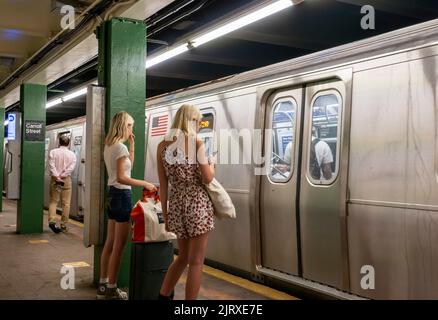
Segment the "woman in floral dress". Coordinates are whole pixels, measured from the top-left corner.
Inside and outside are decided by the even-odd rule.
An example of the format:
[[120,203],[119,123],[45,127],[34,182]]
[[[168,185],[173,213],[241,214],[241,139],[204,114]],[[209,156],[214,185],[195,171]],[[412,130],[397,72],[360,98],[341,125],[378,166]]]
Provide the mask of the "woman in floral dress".
[[214,228],[213,213],[213,206],[203,185],[212,181],[214,177],[214,165],[206,158],[204,142],[196,138],[202,116],[197,108],[191,105],[183,105],[177,112],[169,135],[166,140],[160,143],[157,150],[157,163],[160,186],[160,195],[167,230],[173,232],[177,235],[179,254],[169,268],[162,285],[159,299],[170,299],[170,295],[187,265],[189,266],[186,284],[185,296],[186,300],[192,300],[197,298],[201,282],[202,270],[209,233]]

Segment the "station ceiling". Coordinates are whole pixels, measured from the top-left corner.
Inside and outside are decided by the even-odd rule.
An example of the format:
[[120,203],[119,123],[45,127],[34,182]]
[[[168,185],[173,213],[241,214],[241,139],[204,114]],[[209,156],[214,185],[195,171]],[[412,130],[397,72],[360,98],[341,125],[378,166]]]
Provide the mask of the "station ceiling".
[[[207,44],[148,69],[146,73],[146,87],[147,97],[151,97],[219,78],[246,71],[377,35],[430,20],[438,18],[438,1],[428,0],[305,0],[305,1]],[[151,55],[172,45],[198,31],[218,24],[226,17],[249,9],[259,4],[262,0],[180,0],[174,2],[146,20],[148,36],[147,53]],[[96,58],[81,68],[51,84],[49,88],[55,90],[68,90],[97,77]],[[80,97],[47,110],[47,125],[80,116],[85,114],[85,97]],[[360,22],[364,15],[360,12],[363,5],[372,5],[376,12],[375,29],[363,30]],[[57,92],[49,92],[49,98],[55,96]]]
[[94,0],[0,0],[0,83],[15,70],[36,52],[60,31],[61,27],[59,22],[62,17],[60,12],[62,5],[69,5],[74,7],[76,16],[81,14]]

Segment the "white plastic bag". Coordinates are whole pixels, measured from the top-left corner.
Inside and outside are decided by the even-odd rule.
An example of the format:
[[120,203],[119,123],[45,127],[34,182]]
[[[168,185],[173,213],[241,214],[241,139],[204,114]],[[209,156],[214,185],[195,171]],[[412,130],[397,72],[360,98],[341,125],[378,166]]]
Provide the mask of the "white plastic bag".
[[220,183],[214,178],[209,184],[205,184],[206,189],[212,202],[214,208],[214,212],[215,216],[221,219],[224,218],[236,218],[236,213],[235,208],[230,197],[226,191]]

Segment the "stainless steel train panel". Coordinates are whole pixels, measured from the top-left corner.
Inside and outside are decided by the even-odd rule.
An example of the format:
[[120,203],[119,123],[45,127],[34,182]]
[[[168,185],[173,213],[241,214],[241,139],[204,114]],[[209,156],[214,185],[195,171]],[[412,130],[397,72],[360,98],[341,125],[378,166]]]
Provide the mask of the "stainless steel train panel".
[[[303,148],[302,165],[300,187],[300,221],[301,243],[303,277],[307,279],[348,291],[348,271],[344,262],[347,257],[345,249],[347,244],[345,220],[343,216],[346,209],[346,177],[345,173],[347,168],[345,161],[348,157],[348,153],[344,149],[344,138],[348,133],[348,101],[346,86],[352,80],[347,78],[342,81],[326,81],[322,83],[309,84],[306,88],[306,97],[304,117]],[[312,125],[318,128],[318,138],[329,143],[333,155],[332,178],[328,180],[322,178],[317,180],[311,176],[309,164],[310,158],[310,147],[312,139]]]
[[69,149],[75,154],[76,158],[76,166],[74,170],[71,175],[72,183],[71,208],[70,208],[72,215],[79,219],[83,219],[83,206],[79,198],[83,195],[81,190],[83,186],[79,184],[79,174],[81,165],[83,136],[85,131],[83,124],[78,126],[72,127],[70,130],[71,134],[70,135],[71,140]]
[[48,209],[49,205],[50,197],[50,183],[51,179],[50,170],[48,162],[48,157],[50,150],[57,147],[57,143],[56,139],[57,135],[57,131],[54,129],[50,129],[49,125],[46,130],[46,134],[45,147],[46,151],[45,152],[46,157],[45,158],[45,163],[44,182],[45,180],[44,187],[44,207]]
[[297,221],[297,182],[300,175],[299,169],[299,149],[301,137],[301,125],[303,88],[282,90],[273,94],[268,101],[266,106],[265,129],[273,131],[265,131],[265,147],[264,154],[265,158],[264,175],[261,176],[260,199],[261,258],[261,266],[294,275],[298,275],[299,267]]
[[[349,239],[350,269],[352,292],[371,298],[405,299],[412,298],[438,298],[438,278],[437,273],[438,255],[435,246],[437,242],[438,194],[437,172],[438,168],[437,118],[438,112],[436,100],[438,69],[438,57],[433,56],[422,59],[390,64],[380,68],[371,68],[355,73],[354,79],[349,183],[350,187],[349,226],[348,231]],[[363,290],[359,281],[365,276],[359,272],[363,265],[372,265],[375,269],[375,289]]]
[[354,77],[351,149],[350,199],[388,202],[398,204],[414,204],[430,206],[438,206],[438,184],[437,180],[438,166],[438,108],[436,101],[438,70],[438,57],[430,57],[426,59],[400,63],[356,73]]
[[221,220],[215,219],[215,229],[210,235],[209,242],[206,253],[206,257],[211,260],[251,273],[251,263],[250,234],[245,231],[250,229],[250,221],[249,217],[251,213],[248,203],[249,192],[243,190],[239,191],[233,191],[227,190],[230,196],[236,209],[237,217],[235,220],[227,219]]
[[[348,225],[349,233],[350,262],[351,291],[358,295],[374,299],[438,299],[438,211],[433,211],[359,204],[350,204],[349,209]],[[374,269],[367,269],[369,265]],[[374,283],[374,287],[369,287]]]

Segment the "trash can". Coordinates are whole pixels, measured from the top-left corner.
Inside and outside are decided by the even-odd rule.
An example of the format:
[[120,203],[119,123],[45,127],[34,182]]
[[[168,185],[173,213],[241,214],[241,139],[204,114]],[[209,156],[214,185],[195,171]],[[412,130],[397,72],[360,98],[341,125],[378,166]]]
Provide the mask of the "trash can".
[[161,286],[168,268],[173,260],[173,246],[171,241],[163,241],[165,242],[142,243],[132,243],[131,250],[131,261],[129,293],[129,300],[157,300]]

